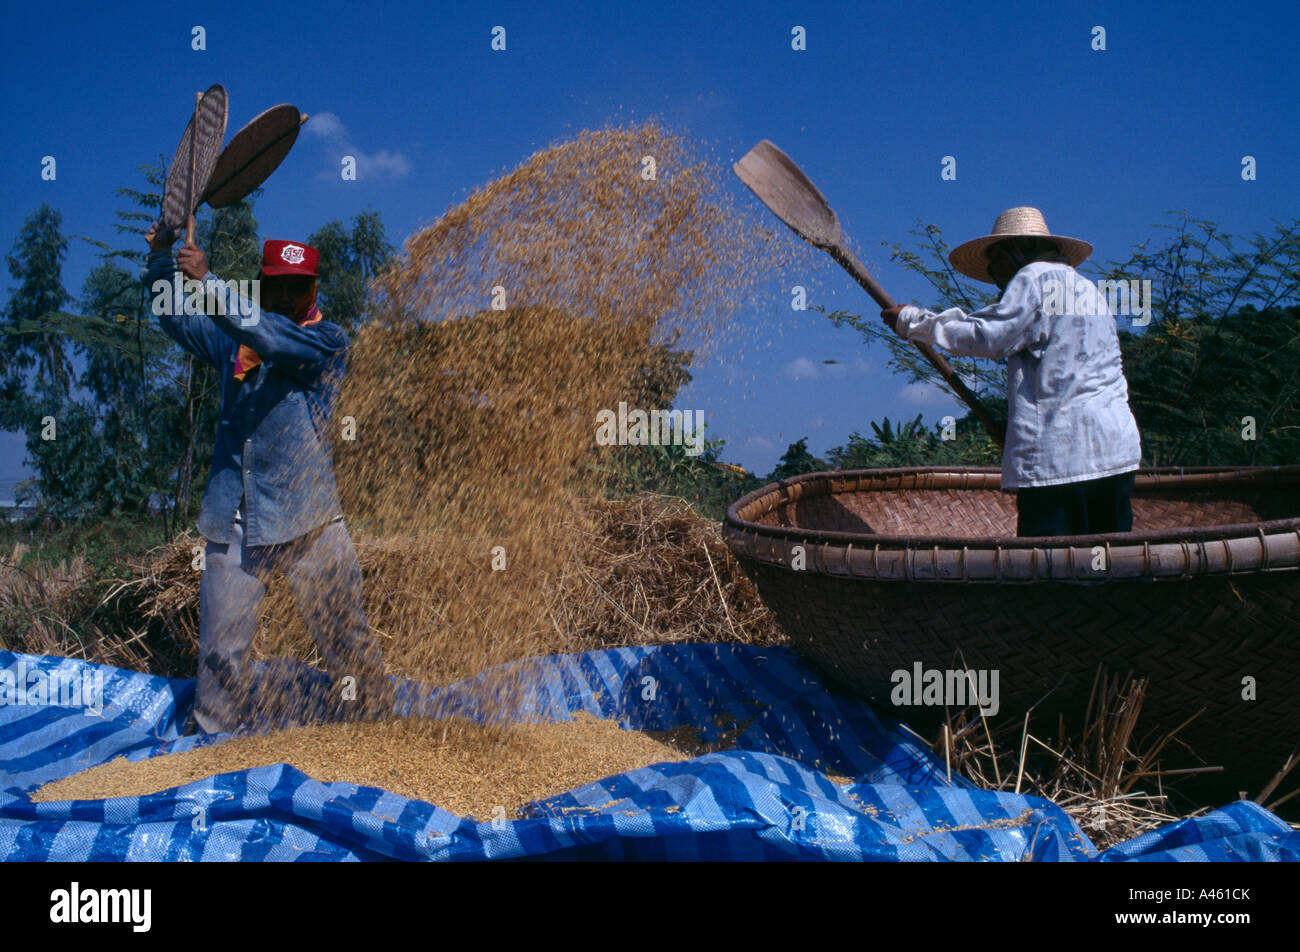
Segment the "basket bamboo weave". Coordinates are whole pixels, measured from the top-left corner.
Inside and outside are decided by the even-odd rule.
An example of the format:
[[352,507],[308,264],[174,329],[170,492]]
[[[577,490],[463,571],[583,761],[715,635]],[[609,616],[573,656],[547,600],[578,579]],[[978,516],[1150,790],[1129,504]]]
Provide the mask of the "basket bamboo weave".
[[[1020,718],[1034,704],[1033,722],[1056,728],[1058,713],[1077,731],[1100,663],[1116,674],[1150,678],[1138,730],[1170,730],[1204,709],[1179,735],[1206,763],[1224,766],[1223,779],[1242,788],[1264,783],[1300,741],[1300,467],[1140,469],[1133,492],[1134,531],[1100,536],[1017,538],[1015,494],[1001,492],[998,469],[913,468],[813,473],[763,487],[734,503],[728,512],[723,536],[800,652],[829,677],[907,722],[931,726],[943,717],[943,707],[892,704],[895,671],[981,669],[999,672],[1000,718]],[[1198,766],[1200,760],[1178,747],[1164,768]],[[1242,699],[1246,678],[1254,679],[1257,700]]]

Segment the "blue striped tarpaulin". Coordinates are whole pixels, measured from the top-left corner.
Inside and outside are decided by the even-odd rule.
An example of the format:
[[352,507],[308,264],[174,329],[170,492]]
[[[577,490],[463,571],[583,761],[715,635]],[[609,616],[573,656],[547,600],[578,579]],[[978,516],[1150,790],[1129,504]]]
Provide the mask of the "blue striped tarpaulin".
[[[740,728],[736,749],[633,770],[525,806],[516,819],[469,819],[375,788],[317,781],[284,763],[222,775],[149,796],[105,800],[31,803],[27,794],[41,785],[119,756],[140,759],[225,739],[180,735],[193,703],[194,684],[62,658],[0,652],[0,718],[0,858],[11,860],[244,860],[725,859],[1079,861],[1300,860],[1300,834],[1252,802],[1238,802],[1201,818],[1174,823],[1100,854],[1068,815],[1045,799],[980,790],[959,776],[947,781],[943,765],[896,722],[879,716],[864,702],[830,692],[796,654],[786,649],[691,643],[556,655],[514,663],[530,688],[510,719],[561,720],[581,710],[631,729],[662,730],[693,724],[704,742]],[[439,689],[399,680],[398,714],[486,716],[475,704],[477,678]],[[324,675],[303,665],[280,662],[258,668],[266,683],[302,691]],[[27,694],[5,690],[9,682],[26,684]],[[853,777],[853,783],[837,784],[827,774]],[[85,704],[102,683],[98,702]]]

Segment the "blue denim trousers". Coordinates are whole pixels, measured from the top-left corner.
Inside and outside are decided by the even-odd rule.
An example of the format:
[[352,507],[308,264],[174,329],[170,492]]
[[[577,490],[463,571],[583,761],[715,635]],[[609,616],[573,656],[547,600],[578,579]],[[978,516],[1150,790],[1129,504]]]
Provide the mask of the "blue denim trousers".
[[241,515],[237,509],[230,543],[207,541],[200,583],[200,626],[197,692],[194,716],[199,728],[208,733],[231,731],[250,720],[254,704],[277,699],[255,699],[245,659],[257,629],[258,610],[276,573],[284,574],[298,610],[319,651],[330,679],[330,695],[324,707],[342,719],[380,715],[391,711],[391,686],[384,676],[381,650],[370,634],[362,603],[362,575],[354,548],[341,517],[288,542],[263,546],[247,546]]

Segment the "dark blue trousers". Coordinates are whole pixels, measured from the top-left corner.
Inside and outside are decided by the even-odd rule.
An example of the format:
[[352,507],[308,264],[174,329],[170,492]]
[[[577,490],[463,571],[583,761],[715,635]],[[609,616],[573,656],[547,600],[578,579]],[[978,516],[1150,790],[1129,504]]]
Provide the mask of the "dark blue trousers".
[[1104,478],[1044,487],[1028,487],[1017,490],[1018,536],[1029,537],[1078,535],[1132,531],[1131,495],[1135,480],[1135,471]]

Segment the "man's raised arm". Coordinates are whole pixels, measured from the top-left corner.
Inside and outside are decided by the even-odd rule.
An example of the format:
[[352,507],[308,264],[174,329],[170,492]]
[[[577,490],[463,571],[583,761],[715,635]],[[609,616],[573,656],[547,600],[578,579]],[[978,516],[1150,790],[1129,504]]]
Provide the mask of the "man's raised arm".
[[187,314],[185,310],[186,297],[181,274],[173,263],[171,247],[175,239],[174,232],[160,221],[153,225],[145,237],[152,251],[142,279],[150,295],[150,307],[163,329],[177,344],[190,353],[216,367],[220,366],[222,358],[222,338],[205,314]]

